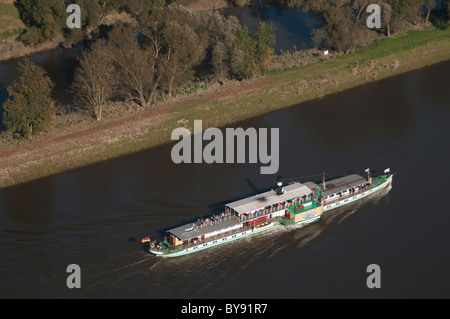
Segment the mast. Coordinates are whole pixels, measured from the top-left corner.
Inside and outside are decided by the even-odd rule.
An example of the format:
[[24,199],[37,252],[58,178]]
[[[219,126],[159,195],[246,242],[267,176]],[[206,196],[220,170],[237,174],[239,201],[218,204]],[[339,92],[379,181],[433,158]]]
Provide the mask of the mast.
[[325,174],[323,171],[323,189],[326,190],[325,178]]

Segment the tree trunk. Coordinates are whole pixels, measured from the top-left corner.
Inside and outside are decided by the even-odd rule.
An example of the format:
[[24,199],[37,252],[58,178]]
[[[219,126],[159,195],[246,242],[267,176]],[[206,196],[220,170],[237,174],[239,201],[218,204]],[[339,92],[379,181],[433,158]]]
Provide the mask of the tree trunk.
[[425,22],[425,26],[428,22],[431,10],[431,8],[429,8],[427,14]]
[[169,83],[168,94],[169,97],[172,97],[172,91],[173,87],[174,77],[172,74],[169,79]]
[[28,135],[28,139],[32,139],[33,138],[32,133],[33,135],[33,124],[30,123],[29,126]]
[[96,116],[97,121],[101,121],[102,115],[102,106],[97,106],[99,107],[95,108],[94,112]]
[[422,19],[419,11],[416,11],[414,14],[414,24],[420,26],[422,23]]
[[161,78],[161,74],[159,74],[154,82],[154,83],[150,90],[150,94],[147,102],[149,106],[152,103],[156,90],[159,84],[159,82]]
[[390,30],[390,24],[388,20],[386,25],[387,29],[387,36],[389,39],[391,35]]
[[147,102],[143,93],[142,92],[141,90],[139,93],[139,98],[141,106],[142,107],[146,108],[145,107],[147,106]]

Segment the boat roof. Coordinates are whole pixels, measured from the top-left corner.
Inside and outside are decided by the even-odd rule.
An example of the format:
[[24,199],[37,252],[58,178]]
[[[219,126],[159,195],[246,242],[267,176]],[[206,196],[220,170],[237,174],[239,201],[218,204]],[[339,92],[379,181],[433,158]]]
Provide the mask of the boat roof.
[[228,220],[217,223],[199,228],[190,230],[194,222],[180,226],[173,229],[167,231],[180,239],[183,241],[202,236],[202,235],[223,229],[225,229],[239,224],[240,223],[233,218],[233,219]]
[[226,204],[226,207],[232,208],[236,212],[240,215],[247,213],[280,203],[289,200],[311,194],[312,190],[307,186],[303,184],[299,183],[294,183],[283,187],[284,193],[280,195],[277,194],[277,190],[272,190],[249,197],[233,202]]
[[312,182],[308,181],[310,182],[307,182],[303,183],[303,184],[311,189],[318,189],[320,188],[316,183]]
[[[326,190],[323,191],[323,195],[326,196],[337,193],[344,190],[360,185],[366,183],[366,179],[359,175],[354,174],[342,177],[328,181],[325,182]],[[321,186],[323,190],[323,183],[321,183]]]

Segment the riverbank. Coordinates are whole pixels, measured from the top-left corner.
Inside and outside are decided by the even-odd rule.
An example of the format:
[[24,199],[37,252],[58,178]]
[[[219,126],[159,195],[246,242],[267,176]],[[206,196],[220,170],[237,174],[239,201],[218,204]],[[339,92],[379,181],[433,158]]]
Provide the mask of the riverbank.
[[239,86],[222,90],[208,91],[163,104],[154,110],[144,112],[130,116],[112,119],[102,122],[71,126],[70,128],[52,132],[43,137],[16,147],[0,150],[0,187],[6,187],[95,163],[170,142],[171,131],[177,127],[184,126],[192,130],[194,119],[203,119],[203,128],[227,126],[239,121],[335,93],[357,86],[420,68],[450,59],[450,30],[431,29],[422,31],[413,31],[402,37],[381,40],[352,54],[335,57],[299,68],[266,72],[264,76]]

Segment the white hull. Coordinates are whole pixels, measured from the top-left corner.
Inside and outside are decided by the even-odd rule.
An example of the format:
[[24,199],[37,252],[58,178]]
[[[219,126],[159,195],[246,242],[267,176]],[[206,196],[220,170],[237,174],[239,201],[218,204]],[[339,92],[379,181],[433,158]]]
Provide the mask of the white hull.
[[312,218],[306,219],[308,220],[303,220],[299,222],[295,223],[299,225],[304,225],[309,224],[316,221],[320,219],[322,214],[317,216],[316,216]]
[[150,253],[154,254],[158,256],[169,257],[176,257],[188,254],[209,248],[213,247],[233,241],[239,239],[259,233],[270,229],[277,226],[278,222],[273,222],[268,225],[263,227],[249,229],[245,231],[214,240],[206,243],[204,243],[184,249],[175,253],[168,254],[164,254],[158,251],[153,251],[149,249]]

